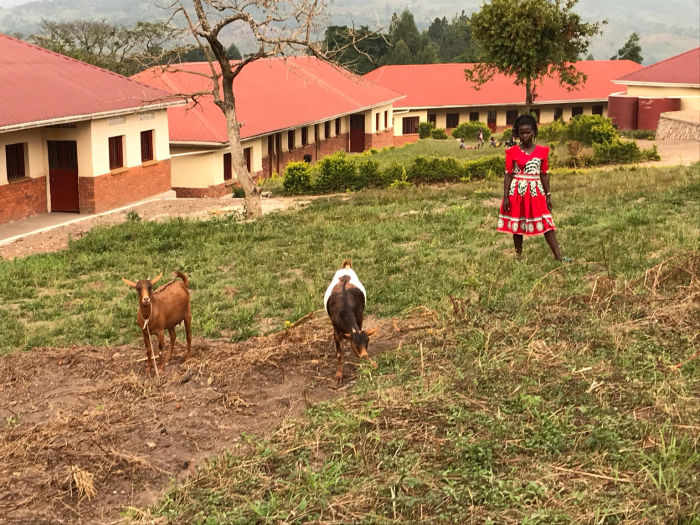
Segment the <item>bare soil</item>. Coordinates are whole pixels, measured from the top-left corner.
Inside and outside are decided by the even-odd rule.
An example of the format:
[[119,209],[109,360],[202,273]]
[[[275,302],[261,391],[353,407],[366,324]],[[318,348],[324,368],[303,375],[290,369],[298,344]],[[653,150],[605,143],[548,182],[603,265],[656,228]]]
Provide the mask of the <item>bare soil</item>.
[[[159,377],[146,378],[144,346],[47,348],[5,356],[0,361],[0,521],[6,523],[116,523],[125,507],[145,507],[155,502],[174,483],[181,483],[194,473],[197,464],[232,447],[245,434],[261,436],[302,413],[308,406],[343,395],[356,377],[358,364],[346,346],[345,383],[339,388],[335,381],[335,351],[328,316],[316,311],[281,333],[237,343],[198,339],[193,342],[194,357],[183,364],[184,347],[178,342],[173,360]],[[382,322],[382,329],[371,338],[370,353],[373,357],[407,343],[421,332],[415,329],[435,324],[431,312],[419,309],[406,318]],[[365,325],[370,328],[378,323],[370,317]]]

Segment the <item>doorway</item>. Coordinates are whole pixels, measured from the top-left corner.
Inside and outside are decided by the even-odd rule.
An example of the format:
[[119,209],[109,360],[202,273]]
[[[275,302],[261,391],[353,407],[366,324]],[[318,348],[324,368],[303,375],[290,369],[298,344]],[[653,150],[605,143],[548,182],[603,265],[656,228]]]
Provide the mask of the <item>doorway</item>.
[[51,199],[51,210],[63,212],[79,212],[79,196],[77,150],[77,141],[48,141],[49,173],[49,179]]

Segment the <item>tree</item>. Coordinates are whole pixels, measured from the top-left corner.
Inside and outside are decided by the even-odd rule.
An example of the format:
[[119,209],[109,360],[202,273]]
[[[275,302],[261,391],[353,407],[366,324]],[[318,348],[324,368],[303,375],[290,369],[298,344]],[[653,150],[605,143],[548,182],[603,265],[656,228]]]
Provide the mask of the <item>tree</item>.
[[[213,96],[214,102],[222,111],[226,119],[232,165],[245,194],[245,204],[247,215],[254,217],[261,216],[260,190],[248,172],[240,139],[240,124],[237,119],[233,81],[250,62],[268,57],[281,56],[310,52],[321,57],[320,47],[314,40],[315,35],[320,34],[319,22],[326,16],[326,1],[320,0],[173,0],[170,6],[174,16],[183,16],[190,35],[205,54],[209,67],[208,77],[211,81],[211,90],[206,92],[183,94],[192,99],[202,96]],[[222,30],[235,26],[245,26],[257,43],[257,49],[240,60],[233,62],[229,60],[226,49],[221,40]]]
[[423,35],[418,31],[413,14],[406,8],[400,15],[393,13],[389,28],[388,39],[391,47],[381,60],[381,65],[397,64],[435,63],[438,59],[437,48],[431,41],[427,33]]
[[463,12],[449,21],[444,16],[442,19],[436,18],[430,26],[426,34],[430,39],[438,48],[439,62],[467,62],[473,60],[473,54],[471,40],[471,23],[469,17]]
[[641,53],[642,49],[639,43],[639,37],[636,33],[632,33],[626,43],[618,50],[617,54],[610,58],[613,60],[630,60],[635,62],[641,64],[643,60]]
[[576,13],[571,12],[578,0],[492,0],[471,16],[472,39],[477,43],[481,62],[465,70],[466,79],[476,83],[476,89],[492,78],[497,72],[514,77],[515,84],[525,86],[525,111],[529,112],[533,101],[536,97],[536,81],[557,74],[560,85],[572,89],[586,81],[586,75],[576,69],[574,62],[587,51],[591,38],[600,33],[600,26],[607,22],[593,23],[584,23]]
[[140,21],[130,28],[115,25],[102,21],[77,20],[64,22],[57,22],[42,20],[39,33],[30,36],[30,40],[40,46],[94,65],[128,76],[133,74],[144,68],[162,62],[164,55],[178,52],[171,45],[181,31],[165,22],[152,23]]
[[362,26],[358,29],[345,26],[337,26],[333,25],[326,29],[322,46],[324,53],[332,57],[341,65],[357,74],[362,75],[377,68],[381,59],[390,49],[385,35],[370,30],[368,26]]

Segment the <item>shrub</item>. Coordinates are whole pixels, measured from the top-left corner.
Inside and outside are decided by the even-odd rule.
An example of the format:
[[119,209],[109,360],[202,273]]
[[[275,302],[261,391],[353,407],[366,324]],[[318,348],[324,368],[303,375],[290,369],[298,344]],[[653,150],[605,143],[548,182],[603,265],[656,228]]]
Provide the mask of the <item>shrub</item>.
[[245,196],[245,192],[244,190],[241,186],[235,185],[233,186],[232,187],[232,197],[235,198],[244,198]]
[[455,182],[460,180],[461,174],[461,168],[457,160],[453,157],[428,157],[420,156],[415,158],[413,162],[407,169],[407,180],[414,183],[425,182]]
[[362,187],[361,181],[356,168],[355,163],[350,160],[344,152],[339,152],[324,158],[317,164],[318,174],[318,178],[314,185],[314,189],[319,193],[327,193],[358,189]]
[[568,165],[575,168],[584,167],[590,164],[592,159],[590,155],[584,152],[581,142],[575,140],[571,140],[566,143],[569,157]]
[[285,193],[292,195],[310,193],[312,188],[309,163],[303,162],[291,162],[287,164],[284,174],[283,186]]
[[483,157],[465,162],[462,166],[460,180],[464,181],[475,180],[480,180],[488,177],[491,175],[500,175],[504,172],[505,166],[505,155],[500,154],[487,157]]
[[269,191],[275,195],[280,195],[286,193],[284,186],[284,178],[275,172],[273,172],[271,176],[272,177],[261,179],[258,183],[262,191]]
[[433,129],[431,133],[431,137],[434,139],[441,140],[446,140],[448,137],[444,128],[436,128],[438,129]]
[[591,139],[593,143],[611,142],[618,138],[617,131],[610,120],[602,123],[592,126],[590,131],[591,135]]
[[587,145],[591,145],[594,142],[592,129],[596,126],[610,124],[608,125],[613,126],[612,121],[609,119],[600,115],[578,115],[573,117],[566,126],[566,131],[565,135],[568,140],[573,141],[577,141]]
[[385,186],[390,186],[395,182],[403,180],[405,181],[407,176],[406,170],[404,166],[396,161],[392,161],[390,165],[381,172],[380,176],[382,181]]
[[658,149],[656,145],[651,146],[653,147],[647,149],[643,149],[641,153],[644,159],[650,161],[655,161],[662,160],[658,152]]
[[631,139],[648,140],[654,140],[655,136],[656,130],[628,130],[624,131],[619,132],[621,136],[627,138]]
[[592,162],[595,164],[618,164],[638,162],[645,159],[636,142],[632,141],[624,141],[617,138],[611,142],[593,143],[593,155]]
[[420,122],[418,127],[419,137],[421,139],[429,138],[434,128],[432,122]]
[[357,173],[356,182],[359,188],[353,188],[358,189],[364,187],[385,187],[388,183],[383,179],[383,175],[379,169],[379,164],[376,160],[370,159],[363,159],[356,165]]
[[491,134],[491,132],[487,125],[481,122],[471,121],[469,122],[465,122],[461,124],[452,131],[452,136],[458,139],[462,138],[471,140],[475,140],[478,129],[483,129],[484,139],[488,140]]
[[556,120],[551,123],[542,126],[538,126],[538,139],[544,142],[561,142],[565,140],[567,125],[561,120]]

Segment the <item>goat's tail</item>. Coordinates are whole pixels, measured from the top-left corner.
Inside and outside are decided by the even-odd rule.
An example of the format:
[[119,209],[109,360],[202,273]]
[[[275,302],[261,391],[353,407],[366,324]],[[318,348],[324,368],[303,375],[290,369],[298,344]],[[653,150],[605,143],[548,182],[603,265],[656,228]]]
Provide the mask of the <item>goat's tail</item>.
[[184,273],[178,270],[172,272],[173,277],[179,277],[184,283],[186,288],[188,288],[189,279],[188,278]]
[[343,269],[348,268],[352,268],[352,263],[351,259],[345,259],[343,263],[341,268]]

